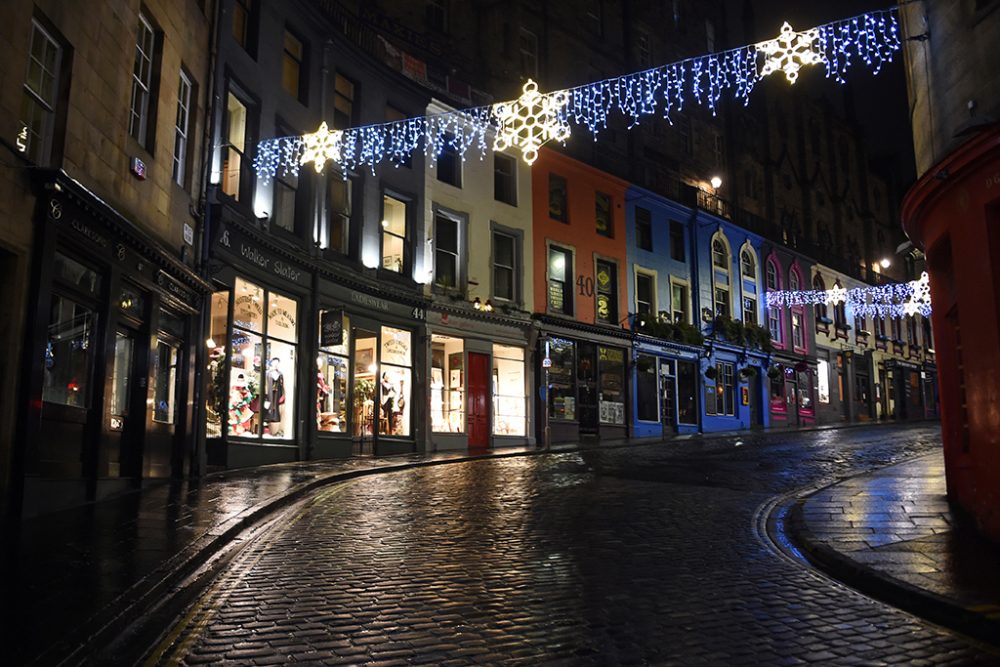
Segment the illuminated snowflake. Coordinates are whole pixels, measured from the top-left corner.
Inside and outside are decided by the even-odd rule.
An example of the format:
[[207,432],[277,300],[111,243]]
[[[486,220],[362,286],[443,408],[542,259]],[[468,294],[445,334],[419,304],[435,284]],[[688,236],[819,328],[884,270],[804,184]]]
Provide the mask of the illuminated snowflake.
[[312,162],[317,173],[321,173],[328,159],[338,163],[341,156],[341,147],[343,135],[343,131],[338,130],[330,131],[324,120],[315,133],[302,136],[303,151],[299,162],[303,165]]
[[903,310],[907,315],[912,316],[919,313],[925,316],[929,315],[931,307],[931,298],[928,273],[922,272],[920,279],[910,282],[912,291],[908,299],[903,305]]
[[788,80],[792,85],[796,82],[800,68],[805,65],[812,65],[824,62],[824,58],[814,45],[819,40],[819,30],[814,28],[800,32],[795,32],[788,22],[784,22],[778,37],[774,39],[761,42],[755,45],[757,51],[765,54],[766,58],[758,77],[763,78],[779,70],[784,72]]
[[841,303],[846,302],[848,295],[848,290],[840,286],[835,286],[827,291],[827,302],[834,305]]
[[502,151],[512,147],[520,148],[524,159],[530,166],[537,158],[539,148],[549,140],[564,141],[570,136],[570,130],[567,122],[559,116],[559,111],[569,102],[569,96],[565,91],[543,94],[539,93],[537,84],[530,78],[523,87],[523,93],[517,100],[495,104],[492,110],[500,125],[494,141],[494,150]]

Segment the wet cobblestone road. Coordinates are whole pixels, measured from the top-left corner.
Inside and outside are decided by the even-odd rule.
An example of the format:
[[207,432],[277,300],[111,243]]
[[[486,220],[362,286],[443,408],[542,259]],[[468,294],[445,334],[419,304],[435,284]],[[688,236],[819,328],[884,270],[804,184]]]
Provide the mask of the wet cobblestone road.
[[154,656],[161,663],[279,664],[289,662],[397,665],[522,664],[999,664],[1000,657],[965,639],[852,592],[779,555],[756,535],[755,512],[774,496],[839,475],[875,468],[940,446],[936,428],[871,427],[809,433],[764,434],[462,463],[378,475],[332,486],[286,512],[276,524],[246,547],[180,620]]

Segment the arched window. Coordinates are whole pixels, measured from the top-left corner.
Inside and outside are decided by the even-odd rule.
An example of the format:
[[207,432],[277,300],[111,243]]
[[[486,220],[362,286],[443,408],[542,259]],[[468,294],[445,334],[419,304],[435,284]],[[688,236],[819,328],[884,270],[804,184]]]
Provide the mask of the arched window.
[[713,267],[728,271],[729,265],[728,250],[724,241],[719,238],[715,238],[712,243],[713,257]]
[[[782,310],[779,306],[767,307],[767,313],[768,327],[772,341],[777,347],[783,347]],[[765,270],[765,282],[766,286],[769,291],[775,291],[780,290],[782,285],[777,263],[774,257],[769,257],[766,263]]]
[[[805,314],[804,307],[800,305],[790,307],[791,315],[791,338],[793,349],[799,350],[806,348],[805,335]],[[795,291],[800,290],[802,285],[802,279],[799,268],[795,263],[789,271],[789,289]]]
[[[834,322],[836,327],[843,329],[847,329],[846,305],[845,301],[840,301],[834,305]],[[834,283],[834,288],[841,289],[842,286],[839,280]]]
[[749,248],[744,248],[741,253],[741,272],[743,277],[753,280],[756,280],[756,260],[752,252]]
[[720,230],[712,239],[713,287],[714,302],[716,317],[731,317],[731,284],[730,255],[729,244]]
[[[828,319],[828,314],[827,307],[825,303],[815,304],[815,313],[816,319]],[[818,291],[825,291],[826,289],[825,284],[821,276],[817,273],[814,277],[813,282],[813,290]]]

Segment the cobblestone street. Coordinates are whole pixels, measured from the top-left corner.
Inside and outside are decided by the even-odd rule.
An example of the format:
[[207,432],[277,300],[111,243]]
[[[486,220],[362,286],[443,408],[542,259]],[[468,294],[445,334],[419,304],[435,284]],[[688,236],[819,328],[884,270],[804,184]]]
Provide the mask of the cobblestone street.
[[408,664],[832,664],[998,664],[1000,656],[981,645],[862,596],[781,555],[758,532],[758,510],[774,496],[852,473],[872,469],[940,446],[937,424],[925,427],[870,427],[808,433],[762,434],[460,463],[376,475],[331,486],[288,510],[274,526],[251,542],[163,637],[151,659],[162,664],[276,664],[286,662]]

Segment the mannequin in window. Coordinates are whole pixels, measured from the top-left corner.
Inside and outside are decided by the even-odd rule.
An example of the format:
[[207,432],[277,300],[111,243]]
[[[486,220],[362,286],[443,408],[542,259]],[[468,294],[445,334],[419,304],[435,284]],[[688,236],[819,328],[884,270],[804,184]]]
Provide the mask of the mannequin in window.
[[285,399],[284,379],[280,369],[280,359],[275,357],[268,363],[268,370],[265,380],[264,409],[263,421],[268,423],[268,434],[277,437],[283,436],[281,407]]
[[384,372],[381,379],[381,402],[380,406],[381,412],[381,419],[384,419],[389,426],[388,430],[391,435],[393,420],[396,408],[396,391],[387,373]]

